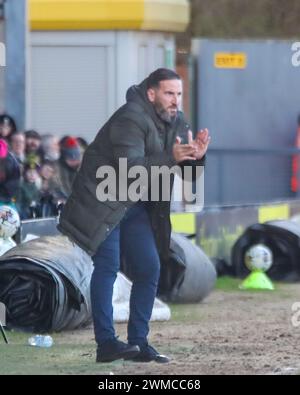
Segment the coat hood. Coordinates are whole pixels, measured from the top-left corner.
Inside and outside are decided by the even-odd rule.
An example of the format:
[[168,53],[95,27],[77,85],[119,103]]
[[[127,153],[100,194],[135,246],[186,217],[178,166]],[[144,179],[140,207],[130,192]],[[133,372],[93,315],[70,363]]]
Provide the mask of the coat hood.
[[171,124],[172,122],[163,121],[157,114],[153,105],[149,100],[147,94],[147,80],[146,78],[143,82],[138,85],[134,85],[132,86],[127,90],[126,99],[127,102],[134,102],[142,106],[144,110],[148,113],[158,127],[166,124]]

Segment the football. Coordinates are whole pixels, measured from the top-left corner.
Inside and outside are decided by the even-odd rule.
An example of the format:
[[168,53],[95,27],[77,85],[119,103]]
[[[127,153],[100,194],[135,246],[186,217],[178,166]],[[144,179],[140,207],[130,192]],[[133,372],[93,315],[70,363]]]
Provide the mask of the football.
[[0,237],[5,239],[9,238],[13,236],[17,233],[17,231],[20,226],[20,218],[18,212],[13,208],[9,206],[3,205],[4,206],[0,206]]
[[245,263],[248,269],[252,271],[262,271],[267,272],[265,271],[269,270],[272,265],[273,261],[273,256],[272,252],[270,248],[263,244],[257,244],[252,246],[246,251],[245,256]]

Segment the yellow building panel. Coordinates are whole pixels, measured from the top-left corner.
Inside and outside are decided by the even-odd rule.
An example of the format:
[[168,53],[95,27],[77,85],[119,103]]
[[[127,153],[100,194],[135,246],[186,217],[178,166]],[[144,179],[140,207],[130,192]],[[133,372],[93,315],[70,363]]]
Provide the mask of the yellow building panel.
[[91,30],[140,29],[144,19],[144,0],[30,0],[29,6],[30,24],[32,30]]
[[185,31],[188,25],[190,17],[190,13],[189,2],[186,0],[145,0],[145,15],[144,22],[142,25],[143,30],[165,31],[172,32],[181,32]]
[[146,30],[176,32],[184,31],[188,25],[189,19],[189,4],[188,0],[29,0],[29,9],[30,25],[32,30]]
[[267,221],[288,219],[290,215],[290,211],[289,206],[288,204],[280,204],[282,205],[266,206],[261,206],[258,211],[258,215],[259,223],[263,223]]
[[195,214],[191,213],[174,213],[172,214],[171,215],[171,219],[172,231],[175,232],[189,234],[195,234],[196,232],[196,218]]

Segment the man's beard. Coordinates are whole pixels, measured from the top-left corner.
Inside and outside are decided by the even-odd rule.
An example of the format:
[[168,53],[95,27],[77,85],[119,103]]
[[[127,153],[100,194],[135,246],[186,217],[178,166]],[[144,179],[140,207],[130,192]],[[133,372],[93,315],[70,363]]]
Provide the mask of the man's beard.
[[175,115],[170,115],[167,110],[165,110],[163,106],[159,103],[154,103],[154,107],[156,112],[159,117],[160,118],[165,122],[169,122],[169,123],[173,121],[176,117],[177,115],[177,111]]

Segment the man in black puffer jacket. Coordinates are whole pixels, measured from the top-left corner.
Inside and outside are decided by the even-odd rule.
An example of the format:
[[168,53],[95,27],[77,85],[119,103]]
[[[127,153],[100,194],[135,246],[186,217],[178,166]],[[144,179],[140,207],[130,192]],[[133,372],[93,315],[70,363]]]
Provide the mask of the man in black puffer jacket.
[[[203,165],[210,139],[208,130],[200,131],[194,140],[182,113],[178,111],[182,92],[182,83],[180,77],[173,71],[166,69],[158,69],[139,85],[131,87],[127,93],[127,103],[114,113],[85,152],[80,170],[74,181],[71,194],[60,217],[58,229],[91,255],[94,263],[94,270],[91,282],[91,297],[96,343],[98,344],[96,362],[107,362],[122,358],[142,362],[168,362],[169,358],[160,354],[148,344],[149,322],[157,289],[160,270],[160,259],[166,258],[169,250],[170,234],[170,200],[144,201],[145,195],[149,196],[154,188],[154,183],[151,172],[154,167],[171,168],[177,164],[196,167]],[[128,325],[128,344],[117,340],[113,325],[113,314],[112,303],[113,287],[120,264],[120,249],[131,269],[132,289],[130,301],[130,315]],[[142,167],[148,175],[140,187],[141,199],[124,198],[124,192],[128,192],[133,185],[130,172]],[[105,183],[107,169],[113,169],[116,175],[115,180],[124,181],[124,174],[129,184]],[[128,168],[124,171],[124,162]]]

